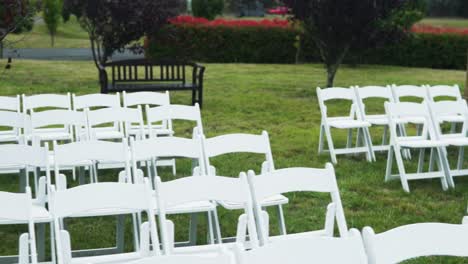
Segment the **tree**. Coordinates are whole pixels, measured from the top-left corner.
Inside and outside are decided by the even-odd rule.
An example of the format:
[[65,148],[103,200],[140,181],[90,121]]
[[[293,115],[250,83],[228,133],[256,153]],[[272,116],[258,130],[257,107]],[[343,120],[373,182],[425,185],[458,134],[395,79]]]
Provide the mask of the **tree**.
[[216,16],[222,14],[222,13],[224,9],[224,0],[192,0],[192,11],[193,15],[197,17],[201,17],[205,18],[209,20],[212,20],[216,18]]
[[285,0],[284,2],[291,8],[295,19],[301,21],[306,34],[310,36],[319,51],[327,70],[327,87],[332,87],[337,72],[346,55],[353,50],[361,51],[376,45],[382,41],[396,40],[401,39],[404,35],[405,29],[411,22],[407,15],[401,12],[406,10],[407,4],[412,0],[295,0]]
[[132,47],[141,51],[141,46],[137,43],[143,36],[150,35],[157,31],[164,25],[168,23],[168,19],[177,15],[180,10],[180,0],[92,0],[64,0],[64,7],[68,13],[75,15],[79,18],[81,26],[88,32],[91,44],[92,53],[95,63],[98,68],[107,61],[115,51],[123,50],[126,46],[132,43]]
[[2,3],[0,3],[0,43],[4,40],[8,34],[13,32],[21,27],[25,23],[28,16],[28,2],[25,0],[2,0]]
[[49,32],[51,39],[51,46],[54,47],[55,42],[55,38],[62,14],[62,0],[42,0],[43,4],[43,18]]
[[466,75],[465,90],[463,91],[465,91],[464,95],[465,93],[465,98],[468,102],[468,49],[467,52],[467,66]]

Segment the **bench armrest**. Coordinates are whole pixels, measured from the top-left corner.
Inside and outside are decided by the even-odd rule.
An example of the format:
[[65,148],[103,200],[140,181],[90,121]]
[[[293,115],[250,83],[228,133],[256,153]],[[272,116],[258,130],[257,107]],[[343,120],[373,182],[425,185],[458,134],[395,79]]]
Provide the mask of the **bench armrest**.
[[194,65],[193,74],[193,84],[195,84],[200,89],[202,89],[203,85],[203,81],[205,69],[205,67],[195,63]]
[[107,73],[105,67],[99,64],[98,66],[99,70],[99,80],[101,88],[101,93],[107,93],[108,91],[108,78]]

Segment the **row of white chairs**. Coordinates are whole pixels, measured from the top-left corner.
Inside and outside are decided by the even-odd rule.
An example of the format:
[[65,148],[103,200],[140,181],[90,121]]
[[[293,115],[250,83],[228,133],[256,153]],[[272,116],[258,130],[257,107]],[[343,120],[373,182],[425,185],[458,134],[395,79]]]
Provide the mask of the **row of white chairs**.
[[[122,139],[131,135],[141,137],[146,136],[152,133],[159,135],[173,135],[171,119],[165,119],[174,112],[178,113],[181,106],[170,105],[169,93],[144,92],[130,93],[123,93],[123,106],[121,105],[120,94],[91,94],[79,96],[52,94],[44,94],[29,96],[22,95],[23,106],[22,112],[10,110],[19,109],[19,97],[0,97],[0,126],[12,128],[0,133],[0,142],[7,142],[18,141],[23,134],[30,138],[37,138],[43,141],[57,140],[72,141],[83,140],[87,138],[106,139]],[[201,123],[198,107],[193,110],[192,118]],[[160,106],[167,107],[156,111],[150,106]],[[166,115],[163,117],[157,115],[162,113]],[[145,108],[145,116],[141,110]]]
[[[243,264],[266,263],[295,263],[299,264],[314,263],[376,263],[380,264],[395,263],[414,258],[428,256],[451,256],[468,257],[468,226],[465,218],[462,225],[435,223],[425,223],[402,226],[377,235],[370,226],[363,229],[363,236],[355,229],[347,230],[338,238],[333,236],[333,226],[328,226],[328,233],[303,233],[273,237],[269,236],[266,222],[268,218],[266,211],[262,210],[260,204],[261,195],[269,195],[274,192],[311,191],[319,191],[328,190],[334,183],[333,167],[330,163],[326,169],[315,169],[297,168],[280,170],[275,173],[255,176],[253,172],[241,173],[239,178],[230,178],[218,176],[194,176],[167,182],[156,181],[156,193],[153,192],[148,179],[136,184],[124,183],[100,183],[85,185],[65,190],[57,190],[54,186],[50,186],[50,206],[53,218],[54,232],[58,235],[54,241],[57,247],[57,263],[131,263],[135,264],[158,263],[182,264],[189,263]],[[174,223],[166,219],[166,211],[168,207],[186,203],[189,201],[216,200],[241,202],[245,213],[239,218],[237,243],[225,244],[221,243],[187,248],[174,248]],[[70,235],[63,227],[62,222],[64,218],[109,214],[132,214],[137,217],[144,212],[147,217],[147,221],[139,225],[139,241],[134,252],[101,256],[76,258],[72,256]],[[20,236],[19,264],[37,263],[34,226],[31,204],[31,194],[29,190],[26,194],[16,194],[0,192],[0,202],[5,205],[0,213],[2,218],[28,224],[29,232]],[[331,203],[329,211],[336,205]],[[155,214],[160,219],[156,223]],[[306,172],[311,174],[297,174]]]
[[[384,113],[369,113],[369,109],[366,109],[366,102],[372,99],[378,99],[393,103],[402,102],[410,98],[433,102],[448,99],[458,101],[462,100],[462,96],[458,85],[451,86],[443,85],[434,86],[424,85],[420,86],[408,85],[389,85],[387,86],[370,86],[362,87],[354,86],[350,88],[329,88],[325,89],[317,88],[317,95],[322,117],[320,126],[319,153],[329,152],[333,163],[337,163],[336,155],[345,154],[365,153],[368,161],[375,161],[375,152],[380,151],[388,151],[389,147],[388,133],[389,123],[388,116]],[[331,100],[345,100],[351,102],[351,107],[347,116],[329,116],[327,109],[327,103]],[[345,148],[335,148],[331,132],[331,128],[348,130],[347,143]],[[382,145],[374,145],[369,129],[375,126],[383,126]],[[460,117],[456,115],[454,116],[444,116],[441,121],[452,123],[452,132],[455,132],[456,124],[465,121]],[[356,146],[353,147],[353,130],[357,130]],[[324,147],[325,139],[328,146],[328,151]],[[404,127],[400,127],[400,132],[405,133]],[[405,153],[405,157],[411,154]]]

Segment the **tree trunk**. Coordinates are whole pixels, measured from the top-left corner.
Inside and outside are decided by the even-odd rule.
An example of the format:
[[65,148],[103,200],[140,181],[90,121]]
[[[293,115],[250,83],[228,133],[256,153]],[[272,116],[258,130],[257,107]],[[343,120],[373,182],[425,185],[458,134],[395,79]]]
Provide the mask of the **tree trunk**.
[[333,87],[334,83],[334,80],[339,66],[338,64],[335,64],[327,66],[327,83],[326,87],[331,88],[329,87]]
[[466,79],[464,92],[465,98],[465,100],[468,100],[468,49],[467,51],[467,64]]

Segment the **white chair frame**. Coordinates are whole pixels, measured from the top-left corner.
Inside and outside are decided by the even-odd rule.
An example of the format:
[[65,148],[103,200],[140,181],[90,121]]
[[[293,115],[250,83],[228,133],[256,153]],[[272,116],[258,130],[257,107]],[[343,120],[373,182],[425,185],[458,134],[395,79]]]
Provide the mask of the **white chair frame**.
[[0,142],[4,143],[7,142],[14,142],[19,144],[24,140],[24,136],[28,134],[29,132],[30,116],[19,112],[5,111],[0,111],[0,127],[8,127],[12,130],[0,131]]
[[[103,262],[124,263],[153,255],[154,254],[160,254],[159,242],[154,215],[154,201],[151,196],[151,189],[148,181],[142,184],[114,183],[99,183],[84,185],[65,190],[57,190],[52,186],[50,194],[51,211],[54,217],[54,228],[56,233],[59,234],[56,241],[57,247],[57,258],[59,264]],[[135,252],[86,257],[73,257],[70,242],[70,237],[67,231],[63,230],[62,222],[64,218],[71,218],[110,215],[136,214],[144,211],[148,214],[148,223],[142,224],[140,230],[142,235],[139,243],[140,247],[136,247]],[[150,247],[151,243],[153,246],[153,253]]]
[[120,98],[120,93],[114,94],[89,94],[77,96],[74,94],[72,95],[73,107],[74,111],[83,111],[88,108],[88,109],[95,108],[105,108],[109,107],[112,108],[116,108],[121,107]]
[[363,87],[355,86],[354,88],[358,104],[358,114],[362,115],[363,120],[370,123],[372,127],[377,126],[383,126],[382,145],[372,145],[374,151],[388,151],[389,147],[388,138],[388,118],[385,113],[379,114],[367,114],[365,103],[365,99],[375,98],[384,99],[390,102],[394,101],[392,92],[390,86],[382,87],[384,86],[367,86]]
[[[280,169],[263,175],[255,176],[254,171],[249,171],[248,175],[254,206],[255,213],[257,220],[261,244],[263,245],[281,240],[287,240],[299,237],[320,236],[333,236],[335,219],[341,236],[345,237],[348,233],[348,229],[334,170],[333,165],[328,162],[325,169],[301,168],[294,168]],[[267,197],[277,194],[291,193],[289,192],[311,192],[330,193],[332,202],[328,205],[325,222],[324,229],[294,234],[274,236],[269,236],[269,217],[266,211],[262,210],[261,201]]]
[[422,223],[403,226],[378,234],[375,234],[372,228],[366,226],[363,230],[363,239],[370,264],[392,264],[419,257],[432,256],[451,256],[468,257],[468,249],[466,246],[468,242],[468,226],[466,216],[462,224]]
[[[421,104],[408,102],[400,103],[390,103],[386,102],[385,107],[390,123],[390,148],[388,155],[385,180],[400,179],[403,188],[406,192],[410,192],[408,181],[413,180],[436,178],[440,178],[442,187],[445,191],[449,184],[453,181],[448,170],[448,162],[444,153],[443,149],[447,144],[437,140],[435,134],[429,109],[426,103]],[[402,153],[404,149],[414,149],[419,150],[418,168],[416,173],[407,173],[403,162]],[[435,149],[436,160],[439,171],[433,171],[423,172],[425,152],[428,149]],[[399,125],[404,125],[408,123],[415,123],[421,126],[416,136],[407,136],[406,133],[400,134]],[[397,163],[398,171],[398,175],[392,175],[393,159],[394,155]]]
[[[210,164],[210,158],[233,153],[251,153],[260,154],[265,156],[265,160],[262,164],[261,173],[263,174],[271,172],[275,170],[272,152],[271,149],[269,136],[267,132],[263,131],[261,135],[247,134],[228,134],[207,139],[203,136],[203,146],[206,166],[206,170],[210,176],[214,176],[218,175],[215,167]],[[287,233],[283,210],[282,206],[288,203],[288,199],[284,196],[279,194],[267,198],[262,203],[262,207],[268,207],[272,206],[276,207],[278,215],[279,232],[283,235]],[[243,209],[240,204],[228,203],[224,201],[217,201],[220,205],[229,210]]]
[[[84,133],[81,131],[82,127],[86,125],[86,117],[84,113],[67,110],[58,109],[56,110],[50,110],[38,112],[32,112],[30,119],[30,131],[28,136],[28,140],[37,139],[39,142],[32,142],[39,144],[45,141],[61,141],[72,142],[78,140],[83,140],[80,136]],[[58,129],[54,126],[60,126]]]
[[[426,85],[426,89],[428,94],[428,98],[430,102],[435,102],[436,97],[450,97],[458,101],[463,100],[460,90],[459,86],[457,85],[450,86],[446,85],[438,85],[434,86]],[[451,122],[451,133],[455,133],[457,128],[457,123],[464,123],[463,118],[457,115],[447,115],[440,118],[442,122]]]
[[359,264],[367,264],[367,258],[361,236],[358,230],[351,229],[348,236],[339,238],[329,237],[307,237],[297,238],[285,241],[279,241],[276,243],[268,244],[256,249],[248,251],[242,250],[242,246],[236,251],[237,261],[238,264],[256,264],[261,263],[276,264],[291,263],[298,264],[321,263],[336,263]]
[[[337,155],[348,154],[365,153],[368,161],[370,162],[376,159],[373,150],[369,131],[370,123],[362,120],[361,115],[356,116],[358,109],[358,104],[354,90],[350,88],[341,88],[337,87],[333,88],[322,89],[318,87],[317,90],[317,96],[321,114],[321,122],[320,129],[319,146],[318,150],[319,154],[326,152],[330,152],[331,160],[335,165],[337,162]],[[332,117],[328,117],[326,102],[333,99],[347,100],[352,102],[349,116]],[[331,128],[344,129],[348,131],[347,143],[345,148],[335,148],[331,132]],[[362,132],[364,147],[352,147],[352,130],[357,128],[359,136]],[[328,144],[328,150],[324,150],[324,145],[325,137]]]
[[[239,218],[237,229],[236,241],[250,248],[258,248],[258,237],[252,203],[247,178],[244,172],[237,178],[214,176],[195,176],[187,177],[167,182],[162,182],[158,176],[155,181],[156,193],[156,200],[158,203],[158,213],[163,246],[166,254],[179,253],[177,254],[207,252],[219,249],[222,242],[219,227],[219,223],[216,215],[214,219],[208,218],[210,226],[210,240],[214,241],[212,236],[216,234],[217,240],[217,244],[211,245],[175,248],[174,235],[174,224],[166,218],[167,208],[199,201],[229,201],[243,204],[244,213]],[[249,240],[247,245],[247,232]],[[216,209],[212,212],[216,213]]]

